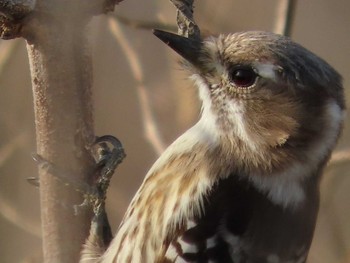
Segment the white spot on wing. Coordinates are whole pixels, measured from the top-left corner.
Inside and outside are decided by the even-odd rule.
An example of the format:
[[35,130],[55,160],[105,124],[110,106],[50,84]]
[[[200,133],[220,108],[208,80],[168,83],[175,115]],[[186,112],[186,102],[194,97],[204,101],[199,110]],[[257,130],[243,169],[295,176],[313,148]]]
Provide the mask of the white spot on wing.
[[180,238],[179,237],[178,242],[180,245],[182,249],[183,253],[197,253],[198,251],[197,247],[196,246],[196,245],[188,243],[184,241]]
[[224,221],[220,229],[220,235],[227,244],[228,245],[231,259],[235,262],[241,262],[241,255],[240,253],[241,249],[241,245],[240,238],[237,236],[233,234],[227,229],[226,224]]
[[206,248],[209,249],[214,248],[216,246],[217,242],[217,237],[215,234],[213,237],[206,239]]
[[187,263],[189,262],[180,257],[179,257],[175,259],[177,260],[174,261],[174,263]]
[[278,255],[274,254],[269,254],[271,255],[268,255],[267,259],[267,263],[280,263],[280,259],[279,259]]
[[187,229],[186,227],[187,230],[192,228],[196,226],[197,224],[192,220],[188,220],[187,223]]
[[165,257],[169,260],[174,261],[178,256],[178,254],[174,246],[172,245],[174,244],[170,244],[170,245],[167,250],[166,253]]

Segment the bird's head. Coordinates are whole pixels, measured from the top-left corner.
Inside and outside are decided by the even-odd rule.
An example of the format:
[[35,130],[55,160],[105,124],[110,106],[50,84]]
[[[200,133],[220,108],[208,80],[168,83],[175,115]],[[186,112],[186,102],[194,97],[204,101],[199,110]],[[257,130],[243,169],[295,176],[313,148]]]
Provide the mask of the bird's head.
[[173,34],[156,30],[155,34],[185,59],[184,65],[191,71],[198,87],[200,96],[203,102],[201,121],[207,129],[211,136],[229,142],[242,159],[256,157],[255,166],[269,165],[268,170],[294,159],[302,159],[308,154],[318,155],[317,159],[321,159],[328,155],[335,143],[341,127],[344,102],[342,85],[340,75],[323,60],[286,37],[268,32],[255,31],[238,33],[209,38],[204,41],[186,38]]

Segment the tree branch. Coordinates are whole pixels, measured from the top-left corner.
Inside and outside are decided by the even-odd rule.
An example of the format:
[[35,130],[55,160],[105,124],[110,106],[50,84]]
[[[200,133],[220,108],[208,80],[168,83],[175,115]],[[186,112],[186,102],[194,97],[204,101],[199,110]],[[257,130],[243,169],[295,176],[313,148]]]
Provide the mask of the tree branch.
[[344,149],[346,150],[337,151],[332,153],[332,155],[328,164],[328,168],[329,167],[344,163],[349,163],[350,161],[350,149]]
[[278,34],[281,34],[287,36],[291,36],[291,33],[294,20],[295,11],[297,3],[297,0],[281,0],[278,5],[277,7],[275,27],[273,31]]
[[119,22],[127,26],[137,29],[151,30],[156,28],[159,29],[169,31],[175,31],[177,30],[177,26],[173,24],[164,23],[157,21],[148,21],[133,19],[117,14],[112,15],[112,17],[116,19]]
[[193,6],[194,0],[170,0],[177,9],[177,16],[178,34],[186,37],[196,39],[200,39],[200,30],[196,23],[195,22],[193,16]]
[[[39,18],[33,26],[27,47],[29,56],[33,89],[37,144],[37,152],[47,160],[65,170],[71,171],[72,175],[82,180],[88,180],[87,176],[92,171],[94,163],[87,149],[93,143],[94,137],[92,113],[91,82],[91,60],[90,53],[86,44],[85,33],[85,24],[73,22],[66,19],[61,21],[62,24],[51,24],[44,18]],[[82,199],[79,193],[59,182],[44,169],[39,169],[40,181],[41,216],[42,223],[44,262],[77,262],[79,258],[80,248],[88,233],[90,220],[90,216],[86,213],[75,216],[73,212],[73,205],[82,203]],[[64,22],[74,26],[67,27],[63,32],[61,27]]]
[[34,9],[35,4],[36,0],[3,0],[1,1],[0,2],[0,13],[5,16],[11,19],[18,19],[23,17],[29,13]]
[[[37,145],[37,151],[44,159],[70,174],[77,181],[82,180],[88,183],[92,180],[91,176],[95,167],[95,163],[91,155],[90,148],[95,139],[93,125],[92,102],[92,69],[91,54],[87,38],[87,31],[86,27],[93,15],[104,13],[113,9],[118,0],[96,0],[92,1],[80,0],[40,0],[36,1],[12,0],[5,0],[0,2],[0,11],[2,15],[0,21],[0,32],[3,38],[24,37],[27,41],[27,48],[29,57],[33,90]],[[75,216],[73,206],[82,203],[82,196],[74,189],[58,181],[48,168],[39,167],[41,212],[44,258],[44,262],[57,262],[74,263],[79,261],[81,246],[89,232],[91,216],[89,211],[82,212]]]

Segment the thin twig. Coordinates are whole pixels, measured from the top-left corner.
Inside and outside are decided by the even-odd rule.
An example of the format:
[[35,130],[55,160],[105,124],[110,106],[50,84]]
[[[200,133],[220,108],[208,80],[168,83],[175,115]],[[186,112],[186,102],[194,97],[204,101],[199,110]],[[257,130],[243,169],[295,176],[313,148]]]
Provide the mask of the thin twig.
[[330,160],[328,164],[328,167],[339,164],[340,163],[345,163],[350,161],[350,151],[349,149],[347,150],[343,150],[334,152],[332,155]]
[[[19,213],[19,210],[10,205],[6,199],[0,195],[0,215],[7,220],[19,228],[37,237],[41,238],[41,230],[39,225],[35,224],[35,222],[28,222],[28,218]],[[23,144],[28,138],[29,132],[25,131],[15,137],[0,148],[0,167],[12,156],[16,149],[20,148]]]
[[131,70],[137,83],[137,93],[139,98],[144,129],[145,135],[149,142],[153,147],[155,151],[158,155],[164,151],[165,145],[161,137],[158,126],[152,113],[150,100],[144,83],[144,76],[140,60],[132,46],[128,41],[122,30],[118,24],[115,19],[109,18],[109,26],[112,33],[116,40],[123,50],[125,54],[129,64]]
[[115,14],[110,16],[116,19],[116,20],[125,25],[136,29],[150,30],[155,29],[159,29],[167,31],[176,31],[177,27],[176,26],[172,24],[164,23],[157,21],[148,21],[132,19],[129,18],[118,14]]
[[273,31],[278,34],[281,34],[287,36],[291,36],[292,26],[293,26],[294,18],[297,2],[297,0],[280,0],[278,6],[277,5],[276,17],[275,26]]
[[178,34],[186,37],[196,39],[200,39],[200,30],[196,23],[195,22],[193,16],[193,6],[194,0],[170,0],[172,3],[177,9],[177,16]]

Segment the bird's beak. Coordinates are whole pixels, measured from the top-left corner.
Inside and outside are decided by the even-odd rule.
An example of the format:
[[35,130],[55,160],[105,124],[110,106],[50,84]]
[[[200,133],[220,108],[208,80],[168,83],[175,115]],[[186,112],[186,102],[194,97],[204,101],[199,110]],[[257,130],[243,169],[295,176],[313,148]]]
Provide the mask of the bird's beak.
[[155,29],[152,33],[156,36],[181,56],[196,67],[200,69],[203,63],[200,59],[201,54],[201,50],[203,43],[199,40],[187,38],[176,34]]

